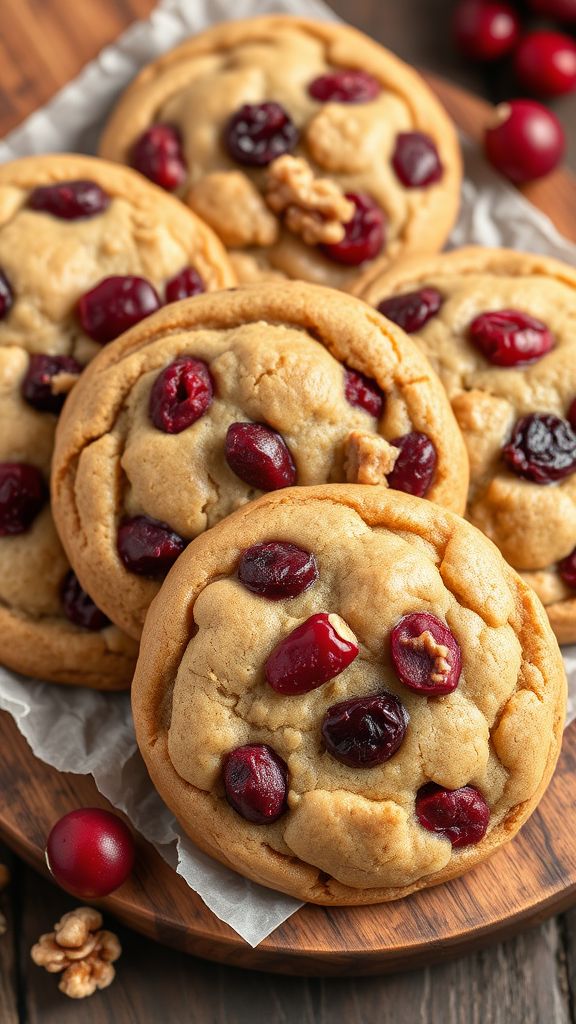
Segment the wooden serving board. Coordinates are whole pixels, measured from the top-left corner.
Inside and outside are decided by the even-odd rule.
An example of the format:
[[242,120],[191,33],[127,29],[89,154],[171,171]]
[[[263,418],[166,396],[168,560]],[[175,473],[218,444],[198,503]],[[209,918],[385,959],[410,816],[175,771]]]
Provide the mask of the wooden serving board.
[[[196,955],[254,969],[296,974],[376,974],[429,964],[504,938],[576,903],[576,848],[572,818],[576,785],[576,723],[567,730],[556,775],[538,809],[515,841],[464,877],[397,902],[372,907],[332,909],[306,905],[253,950],[206,908],[200,899],[145,841],[139,839],[135,872],[124,886],[99,904],[124,923],[158,941]],[[36,759],[9,715],[0,713],[0,838],[45,875],[44,841],[53,823],[63,814],[79,806],[111,806],[99,794],[91,777],[59,773]],[[576,180],[565,171],[560,171],[525,190],[529,198],[551,217],[564,234],[576,239]],[[428,79],[458,124],[469,135],[478,139],[490,108],[482,101],[436,78]]]

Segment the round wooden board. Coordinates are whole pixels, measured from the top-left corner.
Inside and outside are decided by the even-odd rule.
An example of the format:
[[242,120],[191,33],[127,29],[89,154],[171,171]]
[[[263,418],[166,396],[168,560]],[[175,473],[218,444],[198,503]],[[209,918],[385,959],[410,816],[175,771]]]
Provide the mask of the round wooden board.
[[[253,950],[237,934],[208,911],[200,899],[145,841],[139,839],[136,869],[128,883],[99,904],[127,925],[167,945],[204,957],[253,969],[302,974],[376,974],[430,964],[508,936],[576,903],[576,853],[571,816],[576,768],[576,724],[567,730],[557,771],[541,805],[516,840],[465,877],[397,902],[372,907],[331,909],[306,905]],[[43,846],[52,823],[76,806],[110,806],[98,793],[91,777],[63,774],[36,760],[8,714],[0,714],[0,789],[4,796],[0,806],[0,837],[29,863],[46,875]],[[526,190],[528,197],[552,218],[564,234],[576,239],[576,181],[563,170]],[[461,129],[477,139],[489,111],[487,104],[446,83],[432,77],[428,79]]]

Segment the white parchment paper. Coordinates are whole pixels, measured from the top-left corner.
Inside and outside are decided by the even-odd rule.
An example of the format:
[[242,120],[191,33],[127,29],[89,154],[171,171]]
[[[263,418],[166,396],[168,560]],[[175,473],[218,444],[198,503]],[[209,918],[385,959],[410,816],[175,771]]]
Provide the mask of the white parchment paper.
[[[249,882],[198,851],[185,836],[153,788],[135,744],[128,695],[105,695],[86,690],[76,690],[24,679],[0,668],[0,708],[11,714],[37,757],[63,771],[93,775],[100,791],[130,818],[133,824],[202,898],[208,907],[254,947],[301,906],[296,901]],[[0,162],[35,153],[65,150],[94,152],[99,130],[114,100],[141,66],[190,35],[218,21],[269,12],[288,12],[323,18],[335,17],[321,0],[163,0],[147,21],[134,24],[114,45],[107,48],[45,107],[35,113],[0,143]],[[550,254],[576,265],[576,246],[561,237],[549,221],[489,169],[474,148],[465,144],[467,167],[461,215],[450,240],[453,246],[469,243],[507,246]],[[576,648],[566,648],[565,659],[570,685],[569,721],[576,717]]]

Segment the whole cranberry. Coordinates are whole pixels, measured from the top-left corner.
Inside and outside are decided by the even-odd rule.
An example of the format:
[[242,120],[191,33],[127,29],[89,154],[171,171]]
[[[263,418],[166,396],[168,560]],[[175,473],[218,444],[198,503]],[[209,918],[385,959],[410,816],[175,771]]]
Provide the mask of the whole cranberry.
[[61,589],[61,597],[63,608],[67,618],[74,624],[82,628],[94,631],[100,631],[110,625],[110,620],[100,611],[87,593],[82,588],[74,572],[70,570],[64,579]]
[[230,425],[227,432],[225,444],[225,457],[230,468],[237,476],[252,487],[264,491],[269,491],[293,485],[297,480],[296,468],[290,452],[283,438],[278,432],[263,424],[255,423],[237,422]]
[[0,536],[17,535],[28,530],[48,499],[48,491],[41,473],[35,466],[24,463],[0,462]]
[[490,809],[481,793],[470,785],[454,790],[445,789],[433,783],[429,783],[420,789],[416,797],[415,811],[420,824],[428,830],[450,840],[453,847],[462,847],[479,843],[486,833],[490,819]]
[[345,236],[340,242],[322,245],[321,249],[333,261],[347,265],[356,266],[373,259],[380,254],[384,246],[386,234],[386,223],[384,213],[372,197],[362,193],[347,193],[345,197],[355,205],[355,211],[352,218],[345,226]]
[[538,14],[565,22],[576,22],[576,0],[528,0],[531,10]]
[[160,579],[164,577],[187,545],[187,541],[165,524],[144,515],[124,520],[118,528],[117,543],[118,554],[125,568],[130,572],[153,579]]
[[472,342],[493,365],[508,367],[531,363],[547,354],[554,347],[554,337],[545,324],[535,318],[515,310],[498,310],[484,313],[476,317],[472,322],[469,329],[469,335]]
[[121,818],[111,812],[97,808],[82,808],[70,812],[57,821],[47,838],[46,857],[48,867],[58,884],[82,899],[92,899],[106,896],[121,886],[131,873],[135,858],[135,845],[131,831]]
[[377,419],[382,415],[384,404],[384,395],[381,389],[375,381],[360,372],[346,367],[345,372],[345,396],[348,402],[353,406],[361,408]]
[[265,666],[265,679],[276,692],[286,695],[300,695],[316,688],[340,674],[358,655],[359,649],[355,636],[340,616],[317,612],[280,641],[268,657]]
[[165,298],[167,303],[175,302],[205,292],[205,287],[204,282],[196,269],[192,267],[186,267],[167,282],[165,288]]
[[2,270],[0,270],[0,320],[4,319],[9,313],[13,304],[13,293],[9,282],[6,276]]
[[32,354],[29,360],[28,369],[22,383],[21,392],[24,399],[27,403],[39,411],[58,414],[61,410],[66,397],[66,390],[58,391],[57,380],[62,375],[78,377],[82,371],[82,366],[71,356],[55,356],[39,354]]
[[448,626],[435,616],[426,612],[417,612],[404,615],[391,631],[391,655],[394,668],[398,677],[406,687],[420,694],[435,696],[439,696],[452,692],[458,686],[462,665],[461,651],[458,643]]
[[514,66],[517,77],[523,86],[529,91],[545,97],[552,97],[573,91],[576,87],[576,45],[569,35],[557,32],[541,30],[528,33],[521,40],[515,53]]
[[442,180],[444,169],[440,159],[436,145],[432,138],[423,132],[406,132],[398,134],[392,160],[392,165],[398,178],[406,188],[423,188]]
[[411,432],[401,437],[393,439],[390,443],[400,449],[400,453],[397,458],[393,468],[386,478],[390,488],[424,498],[430,488],[434,479],[437,463],[437,453],[434,444],[426,434],[419,432]]
[[561,161],[565,148],[565,138],[563,129],[557,117],[547,108],[533,100],[516,99],[501,104],[496,108],[492,119],[485,129],[484,145],[487,158],[496,169],[516,184],[523,184],[539,178],[551,172]]
[[48,213],[55,217],[65,220],[75,220],[89,218],[104,212],[108,208],[110,201],[110,196],[95,182],[88,180],[73,180],[60,182],[52,185],[37,187],[30,193],[27,204],[29,208],[36,211]]
[[378,311],[384,316],[399,326],[407,333],[411,334],[420,331],[439,311],[443,302],[442,294],[435,288],[429,286],[424,288],[385,299],[378,304]]
[[371,768],[388,761],[399,748],[404,739],[409,720],[408,713],[398,698],[389,692],[373,696],[348,699],[329,708],[322,723],[322,735],[328,752],[341,763],[358,768]]
[[206,413],[212,402],[214,394],[214,385],[207,364],[190,356],[182,356],[172,362],[157,377],[150,392],[149,409],[150,418],[158,430],[175,435],[186,429]]
[[576,590],[576,547],[572,552],[558,563],[558,570],[561,577],[567,585]]
[[454,37],[458,47],[465,56],[482,61],[488,61],[500,58],[512,50],[518,38],[520,25],[517,13],[510,4],[499,0],[460,0],[454,13],[453,26]]
[[265,102],[258,104],[245,104],[238,109],[229,120],[224,132],[224,142],[231,157],[241,164],[251,166],[266,166],[279,156],[291,152],[298,142],[299,132],[288,113],[278,102]]
[[81,326],[88,336],[100,344],[106,344],[160,308],[161,303],[156,291],[150,282],[140,277],[129,275],[107,277],[80,298],[77,308]]
[[319,574],[317,562],[314,554],[288,542],[273,541],[254,545],[242,552],[238,569],[238,579],[250,592],[275,600],[296,597],[308,589],[317,581]]
[[255,824],[271,824],[287,811],[288,770],[287,765],[270,746],[263,744],[249,744],[232,750],[224,759],[223,775],[226,797],[231,806],[245,819]]
[[576,431],[576,399],[574,399],[571,404],[569,408],[567,418],[574,431]]
[[380,82],[372,75],[365,71],[353,69],[347,69],[321,75],[311,82],[308,90],[311,97],[321,102],[352,103],[366,103],[378,97],[382,89]]
[[141,134],[132,148],[130,159],[131,166],[157,185],[168,191],[175,191],[184,183],[187,171],[180,132],[176,126],[164,123],[156,123]]
[[540,414],[534,413],[521,418],[515,425],[509,443],[503,447],[503,456],[508,468],[518,475],[537,484],[548,484],[563,479],[576,471],[576,432],[567,421],[550,414]]

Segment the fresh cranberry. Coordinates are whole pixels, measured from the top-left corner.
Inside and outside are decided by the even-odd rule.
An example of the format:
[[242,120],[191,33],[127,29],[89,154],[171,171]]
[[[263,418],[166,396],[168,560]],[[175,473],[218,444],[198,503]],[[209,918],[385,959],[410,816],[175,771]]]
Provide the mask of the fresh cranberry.
[[339,616],[317,612],[280,641],[269,656],[265,665],[265,679],[276,692],[286,695],[299,695],[310,691],[339,675],[358,656],[359,648],[353,633]]
[[387,481],[390,488],[424,498],[432,484],[435,475],[437,463],[437,455],[435,446],[426,434],[418,432],[411,432],[403,436],[394,439],[389,443],[401,449],[391,473],[387,475]]
[[431,137],[421,132],[407,132],[398,134],[392,160],[392,164],[397,177],[406,188],[424,188],[439,181],[443,178],[444,169],[439,157],[438,151],[435,143]]
[[102,344],[106,344],[160,308],[161,303],[156,291],[150,282],[140,277],[128,275],[107,277],[80,298],[77,308],[80,322],[83,329],[93,340]]
[[121,818],[111,812],[97,808],[81,808],[66,814],[56,823],[49,834],[46,846],[46,858],[49,869],[58,884],[83,899],[92,899],[106,896],[121,886],[131,873],[135,858],[135,845],[131,831]]
[[286,110],[277,102],[265,102],[258,104],[245,104],[238,109],[229,120],[224,133],[224,140],[230,156],[239,163],[251,166],[266,166],[278,157],[293,150],[298,142],[299,132]]
[[27,532],[47,500],[47,488],[41,473],[35,466],[23,463],[0,462],[0,536],[15,535]]
[[27,372],[22,383],[21,392],[25,401],[37,410],[57,414],[61,411],[66,397],[66,391],[61,392],[53,388],[54,381],[61,375],[68,375],[79,376],[82,371],[82,367],[75,359],[69,356],[55,356],[39,354],[32,354],[30,358]]
[[341,763],[358,768],[371,768],[388,761],[399,748],[404,739],[409,719],[408,713],[398,698],[389,692],[373,696],[348,699],[329,708],[323,720],[322,735],[328,752]]
[[528,0],[530,8],[536,13],[551,18],[567,22],[576,22],[576,0]]
[[567,418],[574,431],[576,431],[576,399],[574,399],[571,404],[569,409]]
[[448,626],[432,614],[425,612],[417,612],[404,615],[391,631],[391,655],[394,668],[401,682],[408,688],[420,694],[439,696],[452,692],[458,686],[462,664],[460,647]]
[[369,195],[361,193],[347,193],[345,197],[355,205],[355,211],[352,218],[345,226],[345,237],[339,242],[321,246],[322,250],[328,257],[336,262],[352,266],[357,266],[378,256],[382,250],[385,242],[386,226],[384,213],[375,201]]
[[67,618],[77,626],[93,631],[101,631],[110,624],[110,620],[100,611],[86,592],[81,586],[74,572],[70,570],[62,583],[61,594],[62,604]]
[[377,419],[381,416],[384,405],[384,394],[380,388],[374,380],[359,372],[345,367],[345,396],[350,405],[363,409]]
[[486,156],[495,168],[517,185],[526,183],[550,173],[561,161],[565,147],[564,131],[557,117],[543,105],[531,100],[519,99],[500,104],[496,109],[492,121],[486,126],[484,141]]
[[547,97],[552,97],[573,91],[576,87],[576,45],[570,36],[558,32],[541,30],[527,33],[520,42],[515,54],[515,72],[522,85],[529,91]]
[[551,414],[535,414],[525,416],[517,421],[508,444],[503,449],[503,457],[509,468],[518,475],[538,484],[548,484],[563,479],[576,471],[576,432],[567,421]]
[[463,54],[476,60],[489,61],[503,56],[512,50],[518,38],[520,25],[518,15],[508,3],[489,0],[461,0],[454,13],[453,30],[457,45]]
[[156,123],[141,134],[131,150],[131,165],[155,184],[168,191],[174,191],[182,185],[186,177],[187,169],[179,130],[174,125],[163,123]]
[[576,590],[576,547],[570,554],[558,563],[558,570],[561,577],[567,585]]
[[352,103],[366,103],[378,97],[382,89],[380,82],[371,74],[361,70],[348,69],[321,75],[311,82],[308,90],[311,97],[321,102]]
[[478,843],[486,833],[490,818],[490,808],[478,790],[469,785],[455,790],[445,789],[433,783],[429,783],[420,789],[416,797],[416,814],[421,825],[428,830],[450,840],[453,847],[462,847]]
[[158,429],[171,434],[177,434],[189,427],[206,413],[212,402],[214,393],[213,381],[206,363],[189,356],[182,356],[171,363],[158,375],[151,390],[149,404],[149,414],[153,423]]
[[167,303],[175,302],[205,292],[205,287],[204,282],[196,269],[192,267],[186,267],[168,281],[165,287],[165,298]]
[[6,276],[2,270],[0,270],[0,320],[4,319],[9,313],[13,304],[13,294],[12,289]]
[[272,824],[287,811],[288,769],[286,763],[266,744],[249,744],[232,750],[224,759],[224,785],[228,802],[243,818],[255,824]]
[[313,553],[288,542],[271,542],[256,544],[243,551],[239,562],[238,579],[250,592],[275,600],[294,598],[310,588],[317,580],[319,575],[317,562]]
[[481,314],[472,321],[469,331],[471,341],[493,365],[509,367],[533,362],[548,353],[554,347],[554,337],[545,324],[529,315],[513,310],[501,310]]
[[399,326],[407,333],[412,334],[422,329],[439,311],[443,302],[442,296],[436,288],[426,287],[418,290],[391,297],[380,302],[377,308],[380,313]]
[[144,515],[140,515],[124,521],[118,529],[117,546],[120,558],[126,569],[133,573],[154,579],[163,578],[185,548],[187,542],[167,525]]
[[67,220],[75,220],[93,217],[103,212],[108,208],[110,201],[109,195],[95,182],[88,180],[72,180],[46,186],[39,186],[31,192],[28,201],[28,207],[33,210],[48,213],[60,219]]
[[230,468],[237,476],[252,487],[264,491],[269,491],[293,485],[297,480],[296,468],[290,452],[284,440],[280,434],[266,425],[257,423],[235,422],[230,425],[227,431],[225,446],[225,457]]

